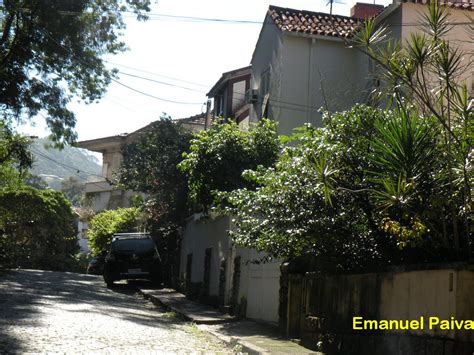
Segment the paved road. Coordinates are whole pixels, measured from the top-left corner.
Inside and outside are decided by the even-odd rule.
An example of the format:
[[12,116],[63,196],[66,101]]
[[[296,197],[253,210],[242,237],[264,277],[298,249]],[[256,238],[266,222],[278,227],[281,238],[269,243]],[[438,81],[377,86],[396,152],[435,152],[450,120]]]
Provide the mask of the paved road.
[[114,290],[107,289],[100,277],[69,273],[23,270],[0,274],[0,353],[10,352],[59,353],[167,353],[230,352],[220,342],[191,324],[180,320],[170,314],[164,312],[135,293],[134,287],[126,284],[118,284]]

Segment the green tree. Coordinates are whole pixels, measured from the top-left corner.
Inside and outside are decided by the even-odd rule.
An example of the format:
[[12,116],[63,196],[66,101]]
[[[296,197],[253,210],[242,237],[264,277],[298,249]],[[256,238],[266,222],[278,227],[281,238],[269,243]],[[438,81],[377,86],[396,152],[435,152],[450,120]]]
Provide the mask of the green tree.
[[375,120],[384,120],[385,114],[381,111],[357,105],[352,111],[324,116],[325,128],[315,128],[310,125],[297,129],[290,144],[285,147],[273,169],[260,169],[244,172],[244,178],[260,187],[256,189],[243,188],[219,195],[228,203],[222,210],[233,217],[234,229],[230,232],[234,241],[239,245],[252,248],[269,253],[273,257],[291,260],[302,257],[316,257],[326,260],[342,269],[357,269],[369,264],[377,265],[381,258],[381,251],[377,246],[381,243],[393,249],[394,241],[380,238],[374,218],[374,209],[367,194],[355,194],[350,191],[365,190],[371,187],[365,172],[374,166],[368,157],[373,151],[369,141],[375,133]]
[[116,182],[122,187],[129,190],[145,193],[147,197],[146,204],[151,220],[158,224],[167,223],[181,224],[189,212],[187,200],[187,187],[185,175],[177,169],[177,165],[182,159],[182,155],[189,147],[192,134],[179,123],[172,121],[168,118],[163,118],[151,125],[149,129],[140,136],[137,142],[127,145],[123,151],[123,162],[116,176]]
[[[469,254],[472,243],[472,223],[474,207],[473,195],[474,173],[473,159],[474,155],[474,118],[473,101],[463,77],[471,73],[473,54],[472,50],[461,50],[456,41],[450,41],[452,27],[447,10],[436,1],[431,1],[426,14],[422,16],[421,26],[425,31],[413,33],[404,43],[387,40],[389,36],[387,27],[377,27],[375,20],[368,20],[365,26],[353,40],[351,46],[365,52],[378,66],[376,74],[382,83],[375,91],[379,97],[393,97],[392,103],[402,111],[409,111],[416,106],[424,118],[429,120],[433,118],[438,126],[439,138],[437,142],[442,148],[442,154],[446,163],[433,173],[444,183],[445,194],[441,194],[443,201],[437,207],[444,210],[444,214],[439,216],[443,222],[442,229],[446,243],[453,242],[456,250],[460,253]],[[387,193],[391,193],[395,186],[393,182],[387,186]],[[474,34],[472,27],[466,26],[467,33]],[[385,165],[388,169],[394,161],[387,161]],[[390,154],[397,155],[403,152],[393,150]],[[465,22],[473,21],[468,16]],[[404,127],[399,127],[400,132]]]
[[0,190],[0,256],[3,266],[47,269],[56,270],[67,270],[73,262],[73,256],[79,249],[77,242],[75,226],[75,218],[69,202],[65,199],[62,193],[50,190],[38,190],[31,187],[14,188]]
[[258,166],[269,167],[274,164],[280,151],[280,144],[276,130],[276,122],[264,119],[247,132],[241,131],[236,123],[232,121],[214,124],[209,130],[199,132],[191,142],[190,151],[184,154],[184,158],[178,167],[187,175],[190,198],[197,209],[205,210],[215,202],[215,191],[228,191],[249,186],[249,182],[242,178],[242,173],[249,169],[257,169]]
[[140,220],[139,216],[140,210],[137,208],[120,208],[116,210],[107,210],[99,213],[92,218],[90,222],[90,227],[88,231],[89,245],[92,251],[93,255],[97,256],[105,252],[109,249],[112,240],[112,236],[116,233],[136,232],[139,228]]
[[43,112],[46,116],[46,123],[50,130],[52,140],[59,143],[71,143],[76,139],[74,114],[66,108],[73,95],[87,102],[94,102],[102,96],[116,72],[107,69],[104,63],[103,56],[107,54],[116,54],[126,49],[125,44],[119,38],[125,26],[123,13],[135,12],[139,19],[145,19],[144,13],[149,10],[150,0],[76,0],[72,1],[56,0],[5,0],[0,3],[0,88],[0,104],[3,120],[31,118]]
[[33,157],[29,151],[29,147],[31,143],[28,138],[16,134],[11,128],[7,126],[5,122],[0,120],[0,188],[7,186],[16,186],[21,185],[22,181],[33,162]]
[[307,126],[297,130],[292,143],[284,149],[274,169],[260,169],[245,172],[245,178],[260,187],[254,190],[245,188],[219,194],[228,204],[221,209],[233,217],[235,227],[230,233],[237,244],[266,252],[275,257],[293,260],[301,257],[318,258],[342,270],[375,269],[382,265],[415,262],[430,262],[456,259],[452,245],[443,241],[442,205],[449,196],[436,173],[445,162],[443,154],[438,144],[439,132],[432,119],[422,118],[413,111],[413,117],[402,111],[389,112],[364,106],[356,106],[348,111],[324,115],[322,128]]
[[[176,167],[182,159],[183,152],[188,151],[192,134],[178,122],[174,122],[164,114],[159,121],[154,122],[147,131],[142,134],[136,142],[126,146],[123,151],[124,160],[117,175],[117,181],[120,186],[126,189],[144,193],[146,197],[143,203],[146,219],[147,228],[155,238],[162,259],[166,277],[177,276],[176,271],[180,269],[176,263],[179,253],[179,237],[178,228],[182,226],[190,211],[187,196],[188,192],[186,176]],[[168,284],[172,279],[164,279]]]

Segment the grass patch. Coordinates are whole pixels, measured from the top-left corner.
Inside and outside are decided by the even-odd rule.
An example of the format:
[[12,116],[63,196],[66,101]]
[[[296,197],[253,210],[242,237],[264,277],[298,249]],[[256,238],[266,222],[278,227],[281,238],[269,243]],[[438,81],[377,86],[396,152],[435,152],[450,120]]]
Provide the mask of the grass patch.
[[178,314],[176,312],[172,311],[168,311],[168,312],[162,314],[163,318],[170,319],[174,319],[178,318]]
[[196,336],[201,336],[203,335],[203,331],[200,329],[199,328],[196,323],[191,323],[188,327],[188,332]]

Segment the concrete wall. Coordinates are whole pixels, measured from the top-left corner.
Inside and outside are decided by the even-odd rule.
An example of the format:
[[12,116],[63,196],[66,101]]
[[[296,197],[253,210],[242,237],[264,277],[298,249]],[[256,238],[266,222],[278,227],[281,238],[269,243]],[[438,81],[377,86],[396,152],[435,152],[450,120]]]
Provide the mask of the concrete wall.
[[[469,67],[467,71],[460,74],[459,80],[462,82],[467,81],[468,87],[472,86],[474,71],[471,64],[472,64],[474,43],[472,37],[472,32],[470,33],[467,25],[454,25],[448,33],[445,38],[450,41],[450,45],[457,47],[461,52],[465,53],[461,65]],[[428,13],[428,5],[409,3],[400,3],[403,24],[416,24],[424,22],[423,15]],[[472,23],[472,11],[447,8],[448,18],[449,22],[455,24],[464,23]],[[401,34],[402,41],[409,39],[412,33],[423,31],[423,27],[419,26],[407,25],[402,27]]]
[[84,222],[80,220],[78,220],[77,225],[78,232],[77,236],[78,240],[78,244],[80,248],[80,252],[84,254],[89,254],[90,250],[88,243],[87,231],[89,228],[88,222]]
[[368,59],[358,51],[346,48],[342,41],[325,38],[319,38],[296,34],[284,34],[282,54],[283,59],[282,74],[282,83],[280,96],[272,106],[279,106],[279,111],[274,117],[280,124],[280,132],[284,134],[292,133],[293,128],[308,123],[318,126],[322,124],[321,115],[318,110],[322,107],[332,112],[349,109],[356,103],[365,102],[367,94],[368,72]]
[[[86,184],[86,197],[89,199],[92,210],[97,213],[109,209],[115,209],[123,207],[124,208],[130,207],[131,203],[132,197],[139,194],[131,191],[127,191],[119,189],[114,189],[111,187],[105,187],[109,184],[106,182],[91,182]],[[100,189],[102,186],[103,190]]]
[[281,261],[275,261],[256,264],[255,261],[261,260],[266,255],[263,253],[259,253],[252,249],[244,248],[237,248],[236,255],[241,257],[241,272],[239,296],[239,300],[245,297],[247,304],[246,316],[250,318],[274,323],[278,323],[279,292],[280,286],[280,267]]
[[[352,353],[363,354],[374,346],[384,350],[384,354],[395,354],[418,353],[460,354],[458,347],[468,348],[474,351],[474,330],[451,330],[429,329],[428,317],[436,317],[449,320],[453,317],[457,320],[474,320],[474,301],[471,294],[474,289],[474,271],[465,266],[448,267],[442,269],[348,275],[325,276],[311,273],[302,276],[298,275],[290,276],[288,311],[288,333],[293,336],[301,336],[307,345],[315,348],[317,343],[324,334],[332,334],[334,342],[338,347],[353,348]],[[359,316],[369,320],[418,320],[424,316],[424,330],[353,330],[353,316]],[[437,347],[437,352],[427,352],[429,347]],[[402,347],[409,348],[410,352],[402,351]],[[355,351],[355,347],[359,347],[360,351]],[[383,353],[378,350],[371,353]],[[456,349],[447,351],[448,347]]]
[[[102,175],[108,179],[112,179],[113,178],[115,173],[119,169],[121,165],[123,160],[123,156],[121,150],[110,150],[112,151],[107,151],[103,153],[103,168],[105,168]],[[122,147],[118,147],[119,149]]]
[[[191,282],[199,288],[204,281],[205,250],[212,247],[209,284],[209,300],[216,300],[219,295],[219,283],[222,260],[226,261],[225,271],[224,305],[237,306],[231,302],[236,302],[240,310],[237,313],[253,319],[276,323],[278,321],[280,262],[276,262],[256,264],[252,262],[260,259],[265,255],[250,249],[234,247],[228,234],[231,225],[229,217],[214,217],[203,219],[196,215],[188,220],[181,242],[180,269],[180,277],[182,281],[186,280],[188,254],[192,254],[191,277]],[[234,274],[234,264],[236,258],[240,260],[240,273]],[[233,290],[234,282],[234,277],[238,277],[237,284],[239,290]],[[235,300],[230,299],[235,291]]]
[[[219,292],[219,277],[221,261],[226,258],[229,271],[231,262],[229,258],[231,250],[231,243],[230,239],[227,235],[227,230],[229,230],[230,222],[229,217],[221,217],[204,219],[200,219],[196,214],[187,223],[184,232],[181,244],[180,273],[180,279],[186,280],[186,269],[187,255],[192,253],[192,265],[191,282],[196,283],[202,283],[204,278],[204,266],[205,250],[212,247],[209,291],[209,295],[217,297]],[[229,300],[230,288],[230,282],[226,287],[226,300]],[[230,273],[227,274],[226,280],[230,278]]]
[[[271,97],[279,98],[282,82],[281,76],[282,68],[282,50],[283,40],[281,31],[274,24],[272,19],[267,15],[265,19],[265,26],[263,26],[251,61],[252,68],[251,81],[250,85],[252,89],[259,89],[262,75],[265,71],[269,70],[270,76],[270,87]],[[257,122],[262,116],[262,98],[251,108],[250,122]],[[277,108],[270,107],[269,117],[273,117],[272,110]]]

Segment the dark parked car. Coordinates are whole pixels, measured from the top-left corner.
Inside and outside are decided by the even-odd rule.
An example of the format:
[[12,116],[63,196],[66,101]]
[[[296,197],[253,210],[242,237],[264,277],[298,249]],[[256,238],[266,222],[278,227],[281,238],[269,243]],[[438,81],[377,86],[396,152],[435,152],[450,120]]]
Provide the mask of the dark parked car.
[[121,234],[115,234],[112,241],[110,249],[105,259],[104,271],[103,276],[107,286],[111,287],[114,281],[133,279],[146,279],[150,280],[156,285],[161,285],[162,279],[162,268],[160,256],[153,240],[150,235],[146,234],[132,233],[125,233]]
[[106,254],[104,254],[93,258],[90,260],[87,269],[87,274],[97,275],[101,275],[103,274],[105,261]]

